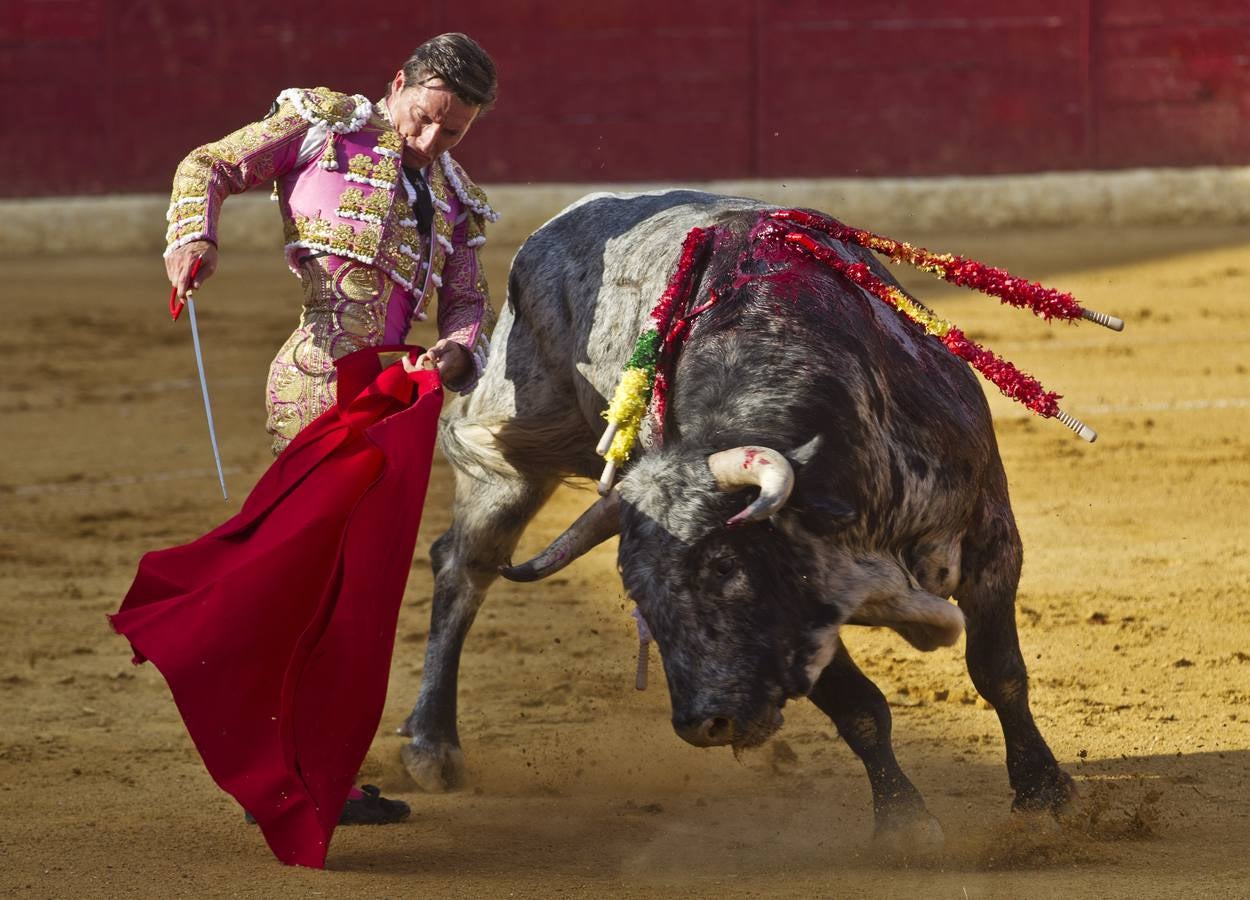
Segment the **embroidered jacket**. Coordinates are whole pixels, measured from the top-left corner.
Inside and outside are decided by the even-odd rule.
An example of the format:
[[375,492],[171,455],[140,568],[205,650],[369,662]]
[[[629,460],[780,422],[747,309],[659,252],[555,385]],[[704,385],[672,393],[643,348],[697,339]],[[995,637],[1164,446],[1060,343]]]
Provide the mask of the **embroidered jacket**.
[[[275,179],[274,193],[284,220],[286,255],[293,272],[306,251],[321,251],[375,266],[416,297],[414,312],[419,319],[437,291],[439,336],[462,344],[470,350],[479,377],[488,351],[487,327],[493,315],[478,249],[485,241],[485,224],[498,218],[485,196],[447,152],[430,165],[428,181],[436,212],[429,238],[421,238],[411,208],[416,193],[401,168],[402,138],[385,117],[384,109],[360,95],[351,96],[320,88],[283,90],[270,115],[188,155],[176,169],[169,212],[166,255],[192,240],[216,240],[219,215],[225,197]],[[465,392],[477,382],[473,376]]]

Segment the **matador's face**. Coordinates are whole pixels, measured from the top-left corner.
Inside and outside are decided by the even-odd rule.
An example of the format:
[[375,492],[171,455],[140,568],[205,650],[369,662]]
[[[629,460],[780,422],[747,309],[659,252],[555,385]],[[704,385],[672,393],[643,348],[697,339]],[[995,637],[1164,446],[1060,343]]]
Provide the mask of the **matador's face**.
[[468,104],[461,100],[438,79],[433,79],[424,84],[407,86],[402,69],[393,80],[391,94],[385,99],[392,122],[404,140],[403,163],[407,167],[424,168],[438,156],[457,145],[467,133],[478,113],[479,107]]

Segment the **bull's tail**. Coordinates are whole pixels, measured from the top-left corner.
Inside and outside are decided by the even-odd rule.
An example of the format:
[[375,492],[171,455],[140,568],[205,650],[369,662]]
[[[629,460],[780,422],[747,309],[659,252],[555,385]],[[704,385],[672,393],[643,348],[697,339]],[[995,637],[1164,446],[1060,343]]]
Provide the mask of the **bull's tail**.
[[440,424],[440,448],[451,465],[461,472],[476,480],[487,480],[500,476],[515,478],[549,477],[558,472],[562,480],[586,476],[598,463],[591,444],[593,439],[582,420],[557,418],[541,419],[514,418],[482,419],[461,416],[444,419]]
[[508,474],[514,471],[504,457],[489,425],[462,419],[445,419],[440,423],[439,436],[439,446],[447,460],[458,470],[477,479],[485,479],[494,474]]

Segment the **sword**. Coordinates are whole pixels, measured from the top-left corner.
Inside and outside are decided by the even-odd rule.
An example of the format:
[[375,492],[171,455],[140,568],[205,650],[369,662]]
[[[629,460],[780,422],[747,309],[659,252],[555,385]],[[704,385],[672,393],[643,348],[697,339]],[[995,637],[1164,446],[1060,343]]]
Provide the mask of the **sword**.
[[[224,474],[216,436],[214,422],[207,384],[194,303],[192,294],[188,290],[185,304],[188,311],[193,342],[210,439],[223,498],[228,502],[228,496],[224,479]],[[170,303],[170,311],[172,318],[176,321],[183,305],[177,298],[175,286]],[[201,265],[201,258],[197,257],[190,274],[189,278],[193,280]]]

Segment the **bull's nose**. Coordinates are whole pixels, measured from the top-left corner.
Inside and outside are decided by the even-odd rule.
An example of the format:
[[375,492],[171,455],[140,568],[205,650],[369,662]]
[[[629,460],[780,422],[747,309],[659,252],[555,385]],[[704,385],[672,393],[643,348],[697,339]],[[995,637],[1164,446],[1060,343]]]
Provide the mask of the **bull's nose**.
[[715,716],[704,718],[694,718],[686,720],[673,719],[673,727],[679,736],[693,745],[701,747],[709,747],[726,745],[732,743],[734,731],[734,720],[725,716]]

